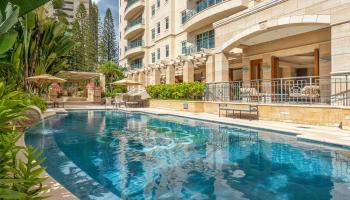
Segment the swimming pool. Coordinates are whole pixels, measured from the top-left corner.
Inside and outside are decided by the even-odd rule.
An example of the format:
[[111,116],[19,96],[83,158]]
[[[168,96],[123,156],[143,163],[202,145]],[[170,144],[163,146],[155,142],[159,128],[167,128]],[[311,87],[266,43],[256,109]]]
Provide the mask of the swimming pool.
[[78,197],[82,199],[219,199],[264,199],[268,200],[279,199],[350,199],[350,151],[330,148],[319,145],[296,141],[295,137],[273,132],[269,132],[166,115],[159,116],[137,113],[130,113],[119,111],[79,111],[49,118],[27,130],[25,140],[27,145],[31,145],[44,151],[44,155],[47,159],[44,164],[47,168],[48,173]]

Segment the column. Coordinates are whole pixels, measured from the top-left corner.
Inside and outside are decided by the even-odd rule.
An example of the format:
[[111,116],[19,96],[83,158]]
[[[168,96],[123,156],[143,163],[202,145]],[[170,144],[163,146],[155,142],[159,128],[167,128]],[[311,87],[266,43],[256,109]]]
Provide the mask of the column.
[[173,65],[168,65],[166,69],[166,84],[175,84],[175,66]]
[[250,87],[251,76],[250,73],[250,62],[249,57],[243,57],[242,60],[242,73],[243,87]]
[[193,82],[194,80],[194,63],[193,65],[192,61],[185,61],[183,68],[183,82]]
[[154,68],[153,70],[152,68],[152,73],[153,85],[157,85],[160,84],[160,70],[158,68]]
[[269,54],[265,54],[261,57],[263,57],[262,72],[262,81],[258,82],[258,87],[256,88],[258,92],[259,93],[263,95],[261,99],[258,99],[266,103],[270,103],[271,102],[273,97],[272,98],[273,92],[271,91],[275,90],[272,88],[272,80],[271,80],[275,74],[274,74],[276,70],[272,70],[272,61],[273,57]]
[[320,87],[320,98],[321,103],[325,103],[329,104],[330,103],[331,89],[331,81],[329,77],[331,73],[331,59],[330,61],[331,55],[331,46],[330,42],[325,44],[321,44],[319,47],[319,57],[320,55],[319,64],[319,76],[321,77],[319,81]]
[[229,80],[229,62],[226,56],[222,51],[221,53],[215,54],[215,82],[228,82]]
[[229,101],[231,98],[232,93],[231,95],[229,80],[229,62],[226,56],[223,52],[216,54],[215,55],[215,59],[214,57],[215,63],[215,80],[216,84],[215,85],[215,89],[214,93],[216,98],[214,99],[217,101]]
[[206,63],[206,83],[210,83],[215,82],[215,60],[214,55],[209,55],[211,56],[208,56]]
[[350,56],[350,15],[343,13],[348,13],[350,8],[350,4],[344,4],[342,7],[331,10],[331,25],[332,23],[331,32],[331,45],[332,75],[332,85],[331,83],[332,91],[332,105],[349,106],[350,104],[348,92],[349,88],[349,84],[348,84],[350,77],[350,62],[349,64]]
[[138,80],[139,83],[143,85],[141,85],[140,84],[139,89],[144,88],[146,84],[145,81],[145,72],[144,71],[140,71],[139,73]]

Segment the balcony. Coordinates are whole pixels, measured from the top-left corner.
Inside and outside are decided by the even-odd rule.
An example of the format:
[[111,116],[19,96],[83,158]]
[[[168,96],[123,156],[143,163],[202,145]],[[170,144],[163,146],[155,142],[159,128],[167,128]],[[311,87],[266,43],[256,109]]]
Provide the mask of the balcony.
[[145,1],[143,0],[128,0],[125,9],[124,19],[126,20],[130,20],[131,18],[139,13],[144,9],[145,5]]
[[128,59],[141,55],[145,53],[144,46],[144,41],[141,39],[137,39],[127,44],[129,45],[125,47],[125,58]]
[[144,21],[142,17],[141,17],[134,20],[129,23],[128,24],[125,29],[125,33],[124,38],[127,40],[136,36],[144,31],[145,29]]
[[187,11],[182,17],[182,22],[184,26],[184,30],[187,32],[191,32],[195,30],[209,25],[221,19],[229,16],[248,8],[248,0],[203,0],[193,8]]

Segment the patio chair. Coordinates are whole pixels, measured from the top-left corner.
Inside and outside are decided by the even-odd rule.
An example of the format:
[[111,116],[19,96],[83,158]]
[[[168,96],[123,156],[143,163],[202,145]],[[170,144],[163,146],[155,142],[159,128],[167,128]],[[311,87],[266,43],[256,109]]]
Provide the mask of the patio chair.
[[124,105],[126,108],[126,102],[124,96],[128,96],[126,94],[122,94],[124,95],[114,97],[114,100],[112,100],[112,105],[116,107],[117,109],[117,107],[121,107],[121,105]]
[[63,109],[65,107],[65,103],[67,102],[69,98],[67,97],[63,97],[56,99],[54,102],[54,107],[58,106],[56,107],[59,108],[61,103]]
[[290,89],[289,97],[296,99],[304,100],[317,101],[320,97],[320,87],[318,86],[307,86],[303,87],[300,91],[300,87],[296,86],[295,86]]
[[257,90],[255,89],[257,88],[240,88],[240,93],[241,93],[240,97],[241,96],[243,101],[250,102],[253,100],[259,101],[259,97],[263,94],[259,94]]
[[126,107],[139,107],[143,104],[142,103],[141,95],[135,95],[133,96],[128,96],[128,101],[126,101]]

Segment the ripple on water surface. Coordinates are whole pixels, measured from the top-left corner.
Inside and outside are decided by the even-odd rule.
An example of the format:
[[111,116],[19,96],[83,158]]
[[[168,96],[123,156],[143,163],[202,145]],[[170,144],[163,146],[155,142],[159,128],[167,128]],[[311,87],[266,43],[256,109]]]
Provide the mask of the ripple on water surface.
[[168,116],[155,116],[112,111],[83,111],[81,112],[72,112],[67,115],[50,118],[28,130],[26,136],[26,143],[43,150],[47,159],[45,163],[48,173],[81,199],[221,199],[319,199],[350,199],[350,166],[349,151],[329,148],[295,141],[295,137],[243,128]]

